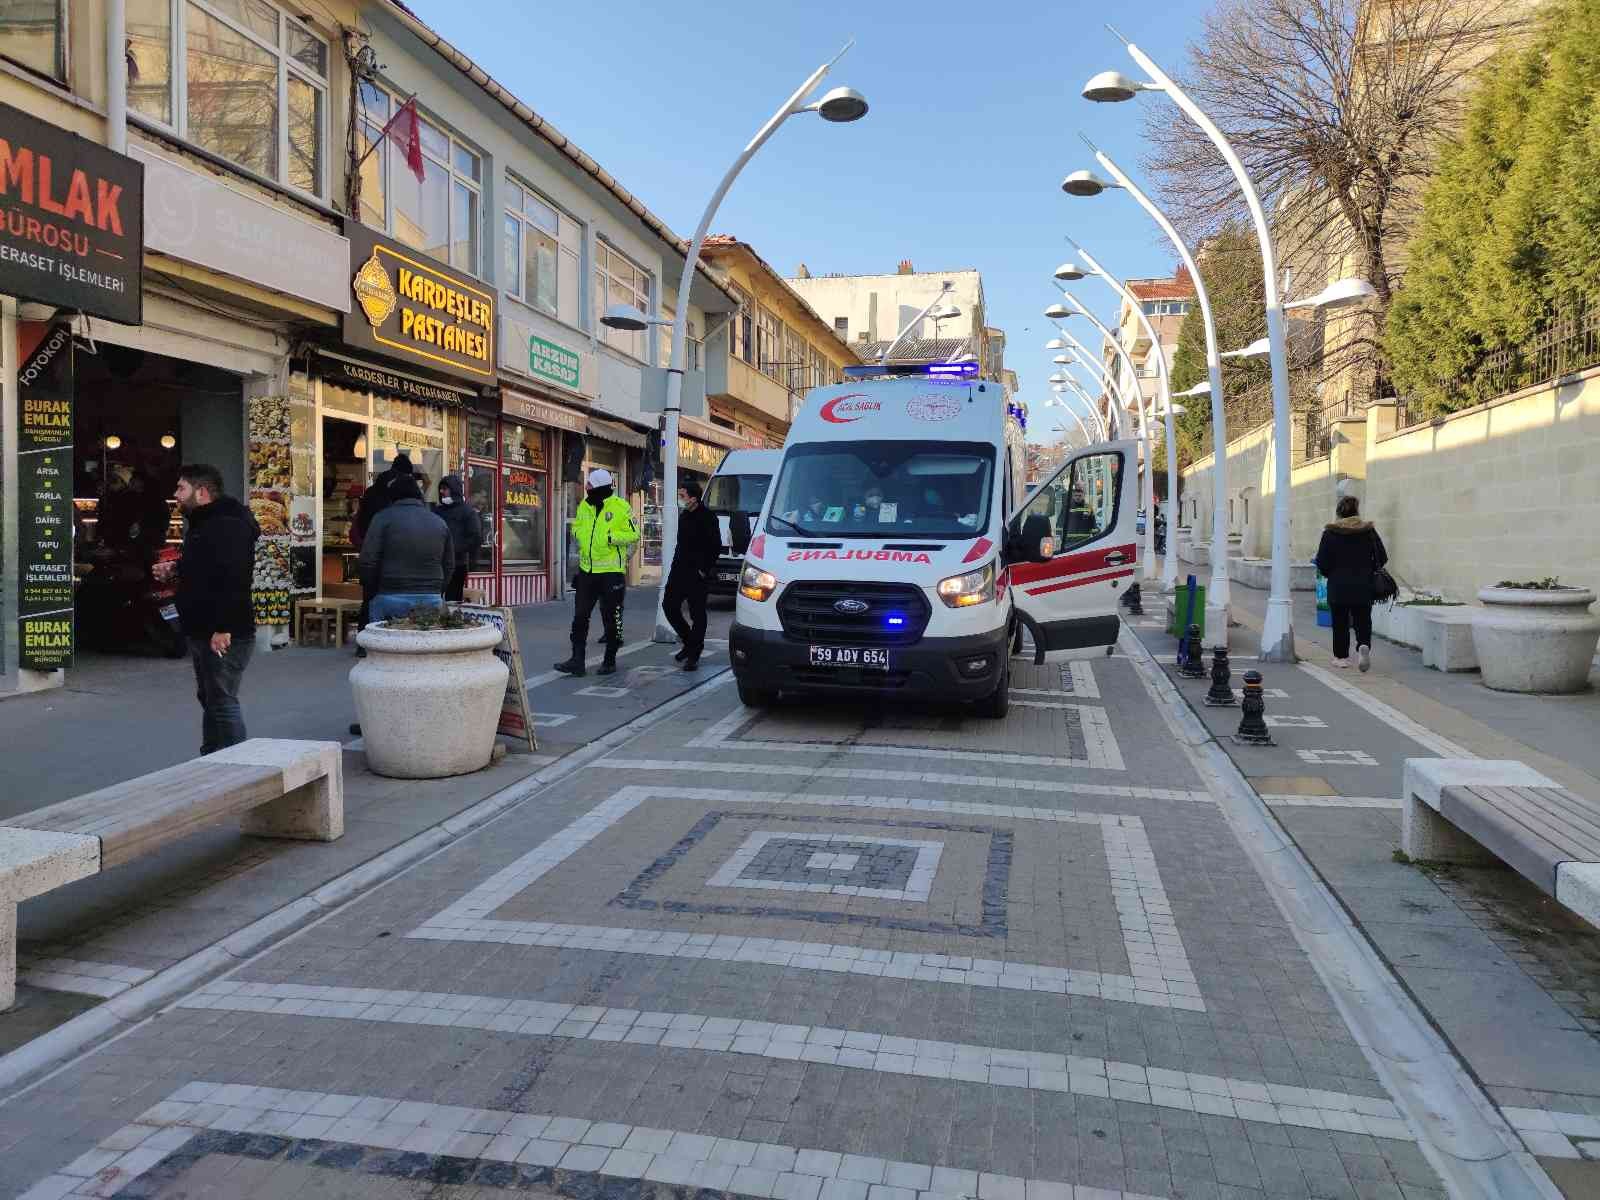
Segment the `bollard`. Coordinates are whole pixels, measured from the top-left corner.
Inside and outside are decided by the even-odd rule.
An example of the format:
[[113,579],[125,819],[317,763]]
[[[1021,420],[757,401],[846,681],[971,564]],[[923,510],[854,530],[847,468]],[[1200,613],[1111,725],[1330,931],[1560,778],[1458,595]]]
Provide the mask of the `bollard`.
[[1186,636],[1182,644],[1182,654],[1178,669],[1181,676],[1187,678],[1204,678],[1205,674],[1200,647],[1200,629],[1197,623],[1188,625]]
[[1218,646],[1213,653],[1213,662],[1211,672],[1211,686],[1203,702],[1209,706],[1233,706],[1236,702],[1231,686],[1231,675],[1227,649]]
[[1130,615],[1144,615],[1140,585],[1137,581],[1124,593],[1123,604],[1128,608]]
[[1244,744],[1270,746],[1275,744],[1264,721],[1265,708],[1262,684],[1263,680],[1260,672],[1252,670],[1246,672],[1243,677],[1242,719],[1234,738],[1236,742]]

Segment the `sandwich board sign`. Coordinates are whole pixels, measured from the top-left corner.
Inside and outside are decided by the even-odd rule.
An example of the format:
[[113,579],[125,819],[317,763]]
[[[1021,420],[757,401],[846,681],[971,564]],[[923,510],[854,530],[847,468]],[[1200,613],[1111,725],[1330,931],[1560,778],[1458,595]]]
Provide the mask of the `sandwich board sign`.
[[525,738],[530,751],[537,751],[538,747],[533,722],[526,695],[526,676],[517,640],[512,608],[470,604],[455,605],[464,614],[470,614],[482,622],[496,626],[501,631],[501,641],[495,649],[496,656],[508,666],[509,672],[506,692],[496,733],[516,738]]

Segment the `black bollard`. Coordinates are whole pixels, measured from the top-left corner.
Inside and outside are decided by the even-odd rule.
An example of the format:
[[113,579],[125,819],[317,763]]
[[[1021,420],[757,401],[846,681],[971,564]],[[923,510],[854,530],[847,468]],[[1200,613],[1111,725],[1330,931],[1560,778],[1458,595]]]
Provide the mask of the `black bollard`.
[[1257,670],[1246,671],[1243,677],[1242,719],[1234,738],[1237,743],[1268,746],[1276,745],[1264,720],[1265,707],[1262,684],[1262,676]]
[[1231,686],[1231,676],[1227,649],[1218,646],[1213,653],[1213,662],[1211,672],[1211,686],[1203,702],[1209,706],[1233,706],[1236,702]]
[[1140,585],[1137,581],[1124,593],[1123,604],[1128,608],[1130,615],[1144,615]]
[[1186,637],[1183,642],[1183,655],[1179,664],[1179,674],[1186,678],[1204,678],[1205,674],[1200,645],[1200,628],[1197,623],[1188,625]]

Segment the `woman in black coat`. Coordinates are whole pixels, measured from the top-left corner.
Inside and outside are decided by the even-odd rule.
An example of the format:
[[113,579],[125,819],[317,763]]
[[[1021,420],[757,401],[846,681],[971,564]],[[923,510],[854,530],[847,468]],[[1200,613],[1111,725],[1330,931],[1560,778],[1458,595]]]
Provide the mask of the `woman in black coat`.
[[445,523],[449,529],[454,550],[454,570],[446,582],[444,596],[447,601],[461,603],[464,593],[464,583],[483,541],[482,523],[477,510],[467,501],[461,478],[453,473],[442,477],[439,486],[439,501],[432,509]]
[[1342,669],[1350,667],[1350,634],[1354,625],[1360,672],[1370,670],[1371,611],[1374,600],[1373,573],[1387,563],[1387,551],[1374,526],[1359,517],[1359,501],[1351,495],[1339,499],[1336,509],[1337,519],[1325,526],[1314,561],[1318,570],[1328,581],[1328,600],[1333,622],[1333,665]]

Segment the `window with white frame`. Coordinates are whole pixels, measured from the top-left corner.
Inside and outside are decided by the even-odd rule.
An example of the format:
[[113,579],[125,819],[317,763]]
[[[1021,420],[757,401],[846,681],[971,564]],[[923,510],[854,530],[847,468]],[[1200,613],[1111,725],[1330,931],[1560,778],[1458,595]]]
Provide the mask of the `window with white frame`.
[[475,276],[481,275],[481,207],[482,161],[478,153],[432,121],[419,117],[419,136],[423,160],[423,177],[420,182],[398,148],[380,136],[403,100],[369,83],[361,84],[357,134],[358,156],[372,153],[362,161],[361,215],[363,223],[391,234],[398,241]]
[[504,286],[512,296],[570,325],[578,325],[583,227],[576,219],[563,212],[530,187],[508,175],[503,220]]
[[746,363],[751,363],[754,343],[754,306],[751,297],[741,289],[736,286],[732,288],[738,300],[739,307],[729,324],[730,336],[730,352],[733,356]]
[[762,306],[757,312],[756,323],[756,364],[761,371],[776,381],[780,379],[780,362],[782,354],[782,323],[774,313]]
[[0,57],[56,80],[65,80],[66,17],[66,0],[0,0]]
[[793,330],[785,326],[781,377],[790,391],[802,391],[806,386],[806,342]]
[[1186,315],[1190,310],[1191,305],[1189,301],[1175,300],[1155,300],[1141,302],[1141,308],[1147,316],[1179,316]]
[[304,24],[265,0],[127,0],[128,81],[127,98],[129,109],[172,131],[176,136],[260,176],[321,198],[327,193],[329,43]]
[[599,324],[600,319],[608,307],[615,305],[629,306],[648,316],[652,314],[651,275],[604,240],[596,241],[595,261],[594,320],[601,337],[608,345],[641,360],[647,359],[648,330],[634,331],[613,329]]

